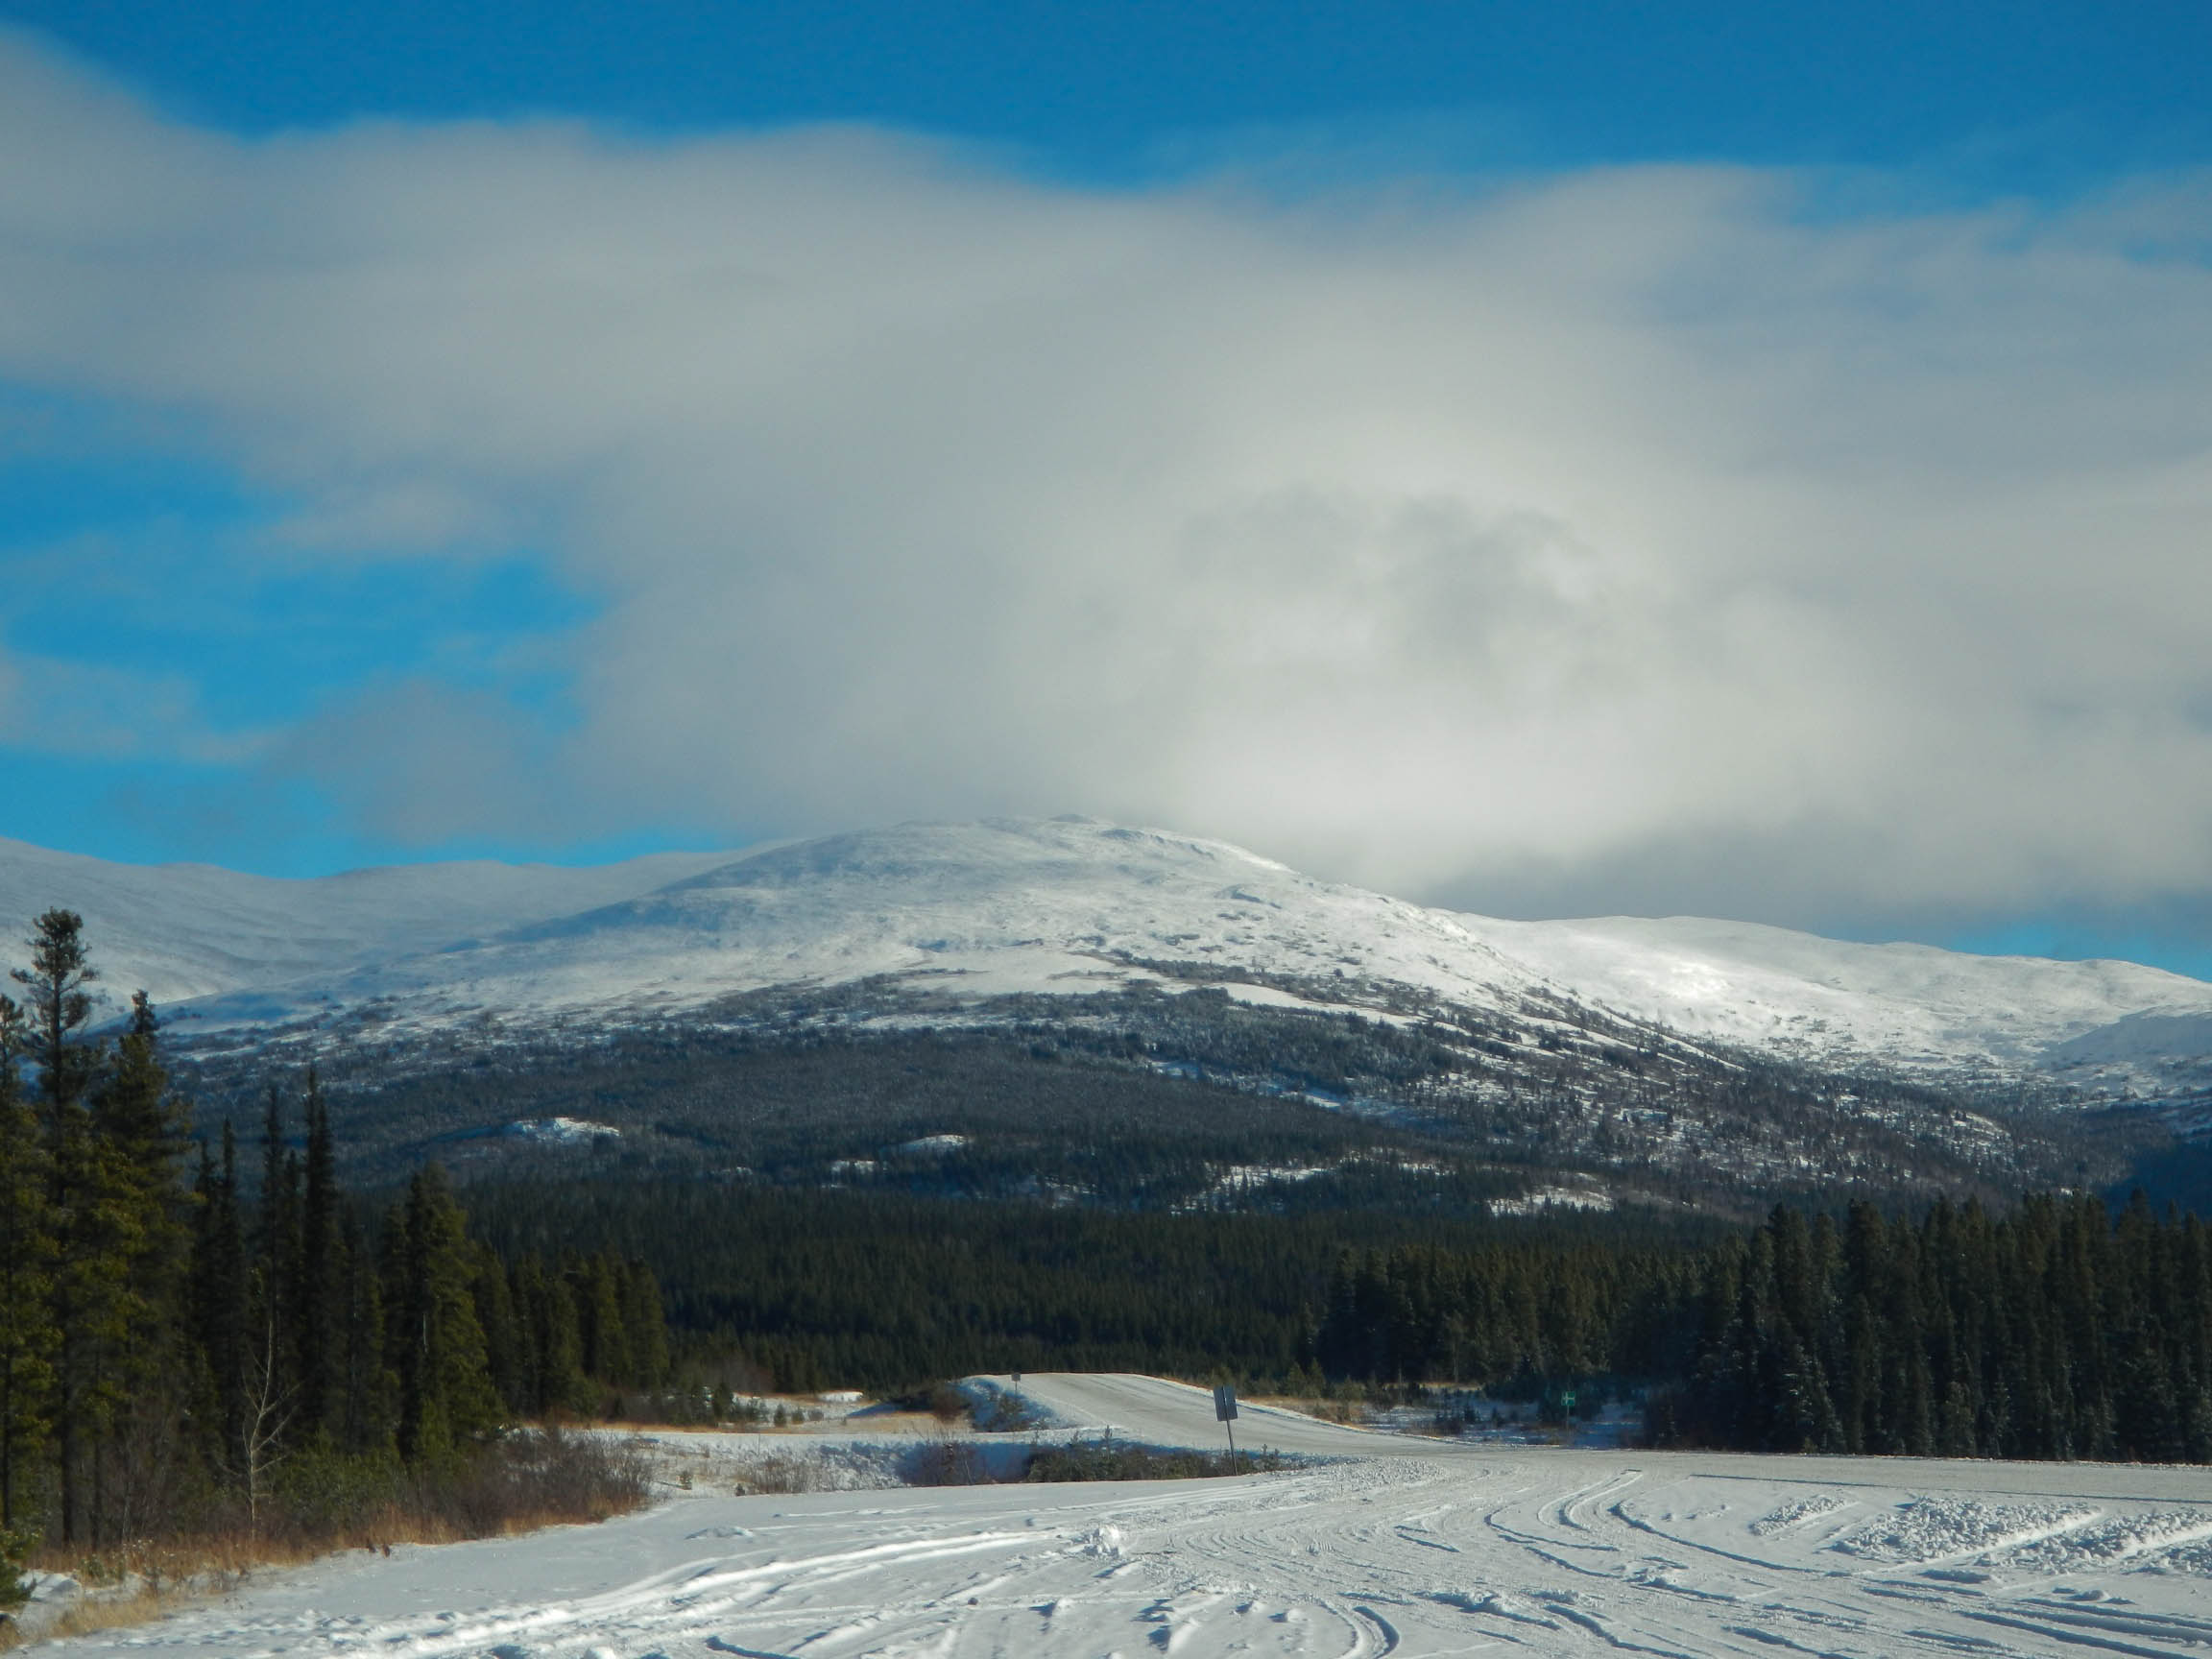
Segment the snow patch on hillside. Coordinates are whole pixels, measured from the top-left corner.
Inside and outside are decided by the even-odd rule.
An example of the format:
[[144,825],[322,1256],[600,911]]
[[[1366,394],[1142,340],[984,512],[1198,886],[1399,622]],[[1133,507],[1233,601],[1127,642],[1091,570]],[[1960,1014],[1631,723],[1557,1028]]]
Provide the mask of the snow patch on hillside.
[[501,1133],[508,1138],[560,1145],[579,1145],[605,1139],[619,1139],[621,1132],[618,1128],[605,1123],[566,1117],[555,1117],[513,1121],[504,1126]]
[[1538,1188],[1520,1195],[1490,1200],[1489,1207],[1493,1214],[1525,1216],[1559,1210],[1603,1213],[1616,1209],[1616,1200],[1610,1192],[1598,1188],[1552,1185]]

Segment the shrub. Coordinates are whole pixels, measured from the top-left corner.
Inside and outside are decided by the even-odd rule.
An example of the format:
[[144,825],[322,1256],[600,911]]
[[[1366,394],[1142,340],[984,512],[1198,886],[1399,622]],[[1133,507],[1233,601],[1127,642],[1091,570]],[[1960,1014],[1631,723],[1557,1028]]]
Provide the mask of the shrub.
[[0,1529],[0,1619],[21,1606],[29,1598],[29,1587],[22,1578],[29,1551],[36,1546],[36,1536],[31,1529]]
[[1167,1451],[1103,1440],[1040,1448],[1030,1455],[1024,1474],[1025,1480],[1041,1482],[1168,1479],[1228,1477],[1281,1470],[1285,1460],[1276,1453],[1212,1454],[1187,1450]]

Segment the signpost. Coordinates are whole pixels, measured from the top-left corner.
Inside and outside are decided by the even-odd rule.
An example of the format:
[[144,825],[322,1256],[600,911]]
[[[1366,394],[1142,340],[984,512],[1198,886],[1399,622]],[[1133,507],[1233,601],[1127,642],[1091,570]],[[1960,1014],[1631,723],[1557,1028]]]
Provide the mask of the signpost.
[[1228,1434],[1231,1458],[1235,1458],[1234,1423],[1238,1413],[1235,1389],[1232,1385],[1222,1384],[1213,1388],[1215,1417],[1224,1424]]

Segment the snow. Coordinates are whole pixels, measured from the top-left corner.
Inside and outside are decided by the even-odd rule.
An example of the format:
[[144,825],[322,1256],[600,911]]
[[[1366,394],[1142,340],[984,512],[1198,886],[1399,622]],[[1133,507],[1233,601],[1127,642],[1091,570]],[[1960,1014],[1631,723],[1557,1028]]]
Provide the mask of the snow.
[[[415,1659],[652,1659],[1026,1655],[1433,1655],[1490,1652],[1538,1659],[1616,1651],[1677,1656],[1821,1654],[1856,1659],[1919,1654],[2186,1654],[2212,1647],[2212,1564],[2202,1559],[2212,1510],[2201,1470],[1463,1447],[1366,1433],[1247,1407],[1238,1444],[1291,1438],[1334,1460],[1234,1480],[831,1491],[737,1497],[698,1478],[646,1512],[592,1527],[333,1560],[258,1579],[237,1594],[146,1625],[55,1644],[56,1653],[132,1650],[252,1655],[380,1652]],[[1022,1391],[1070,1424],[1114,1421],[1118,1432],[1166,1444],[1220,1445],[1206,1391],[1141,1377],[1025,1377]]]
[[8,934],[28,933],[31,918],[55,905],[79,911],[111,1007],[142,988],[162,1005],[250,988],[272,987],[394,956],[453,948],[469,939],[652,891],[730,859],[729,853],[657,854],[601,867],[572,867],[468,861],[371,869],[305,880],[259,878],[197,864],[135,866],[49,851],[0,836],[0,912]]
[[2162,1089],[2175,1063],[2212,1054],[2212,984],[2131,963],[1973,955],[1911,944],[1861,945],[1751,924],[1691,918],[1515,922],[1462,916],[1470,932],[1586,1001],[1691,1034],[1817,1057],[1868,1058],[1923,1070],[1967,1068],[2010,1074],[2037,1066],[2096,1085]]
[[964,1134],[952,1133],[939,1133],[921,1137],[900,1144],[897,1150],[903,1153],[922,1156],[945,1156],[959,1151],[969,1144],[970,1138]]
[[[288,882],[195,866],[128,867],[0,841],[0,906],[25,918],[54,902],[81,909],[110,993],[145,986],[188,1040],[371,1019],[389,1037],[461,1027],[602,1030],[624,1022],[706,1018],[736,993],[878,982],[952,1019],[995,997],[1071,997],[1145,986],[1175,994],[1214,988],[1248,1004],[1403,1021],[1434,1004],[1524,1021],[1527,998],[1558,995],[1698,1036],[1802,1055],[1994,1078],[2042,1071],[2093,1090],[2167,1097],[2212,1084],[2212,985],[2132,964],[1974,956],[1914,945],[1854,945],[1756,925],[1684,918],[1518,922],[1454,914],[1312,878],[1222,842],[1080,820],[994,820],[969,824],[913,824],[733,854],[668,854],[597,869],[438,863]],[[885,1019],[916,1018],[886,995]]]
[[587,1143],[601,1139],[619,1139],[621,1131],[614,1126],[585,1119],[557,1116],[541,1118],[516,1120],[505,1125],[501,1132],[505,1137],[551,1144],[571,1145]]
[[1914,1498],[1831,1543],[1832,1549],[1882,1563],[1922,1562],[2042,1541],[2074,1529],[2097,1516],[2097,1509],[2079,1503],[1991,1505],[1960,1497]]
[[1181,1208],[1187,1211],[1205,1208],[1208,1202],[1224,1197],[1247,1196],[1270,1185],[1296,1185],[1334,1172],[1334,1166],[1248,1164],[1229,1166],[1217,1172],[1203,1197],[1186,1202]]
[[[1141,983],[1182,985],[1142,963],[1228,965],[1316,980],[1379,978],[1489,1007],[1532,986],[1531,975],[1475,940],[1451,917],[1357,889],[1319,883],[1225,844],[1085,823],[996,821],[974,825],[917,825],[798,844],[739,858],[636,899],[517,928],[466,947],[388,961],[293,988],[302,1015],[318,1003],[355,1006],[389,998],[396,1013],[434,1022],[521,1009],[540,1019],[607,1010],[661,1015],[697,1010],[734,992],[890,977],[911,989],[968,998],[1019,993],[1067,995]],[[236,1017],[218,1002],[198,1013],[215,1024]]]
[[1535,1189],[1522,1195],[1490,1200],[1489,1208],[1495,1215],[1529,1215],[1555,1209],[1607,1212],[1616,1208],[1613,1194],[1596,1188],[1551,1185]]

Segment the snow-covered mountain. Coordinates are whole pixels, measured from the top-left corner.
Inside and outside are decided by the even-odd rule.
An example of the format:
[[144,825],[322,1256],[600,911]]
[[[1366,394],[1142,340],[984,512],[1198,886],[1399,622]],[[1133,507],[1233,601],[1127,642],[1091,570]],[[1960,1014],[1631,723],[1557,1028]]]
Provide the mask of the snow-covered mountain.
[[[902,826],[727,856],[709,869],[636,896],[432,952],[397,956],[320,975],[262,981],[182,1011],[207,1027],[375,1004],[392,1020],[444,1023],[493,1014],[505,1019],[664,1018],[697,1011],[738,993],[867,980],[970,1000],[1022,994],[1072,995],[1149,983],[1188,988],[1199,964],[1250,999],[1365,1006],[1351,989],[1373,981],[1409,987],[1461,1006],[1501,1007],[1539,985],[1538,976],[1479,941],[1455,918],[1355,888],[1321,883],[1230,845],[1081,820]],[[1349,980],[1345,998],[1289,993],[1251,982],[1254,974],[1327,987]]]
[[165,1007],[244,989],[274,988],[352,967],[455,946],[471,939],[642,894],[728,861],[730,854],[668,854],[586,869],[472,861],[366,869],[305,881],[262,878],[198,864],[135,866],[57,852],[0,837],[0,939],[18,940],[36,915],[57,904],[82,914],[110,1001],[141,988]]
[[1528,923],[1462,917],[1470,931],[1584,1001],[1693,1034],[1817,1060],[1865,1058],[1913,1071],[2044,1072],[2096,1091],[2166,1094],[2212,1083],[2212,984],[2128,962],[1976,955],[1913,944],[1859,945],[1766,926],[1694,918],[1613,918]]
[[301,881],[247,877],[203,866],[128,867],[0,841],[0,910],[25,918],[53,903],[80,909],[111,991],[148,988],[187,1041],[373,1018],[387,1035],[484,1024],[535,1030],[705,1017],[738,994],[869,983],[892,998],[932,995],[942,1006],[1008,997],[1214,985],[1246,1001],[1403,1015],[1439,1006],[1509,1017],[1546,998],[1569,999],[1691,1035],[1815,1059],[1872,1061],[1917,1072],[1991,1077],[2051,1072],[2101,1091],[2165,1096],[2202,1086],[2212,1069],[2212,985],[2132,964],[1971,956],[1918,946],[1844,944],[1770,927],[1694,919],[1509,922],[1446,912],[1312,878],[1229,844],[1064,818],[909,825],[740,853],[668,854],[591,869],[473,863],[398,867]]

